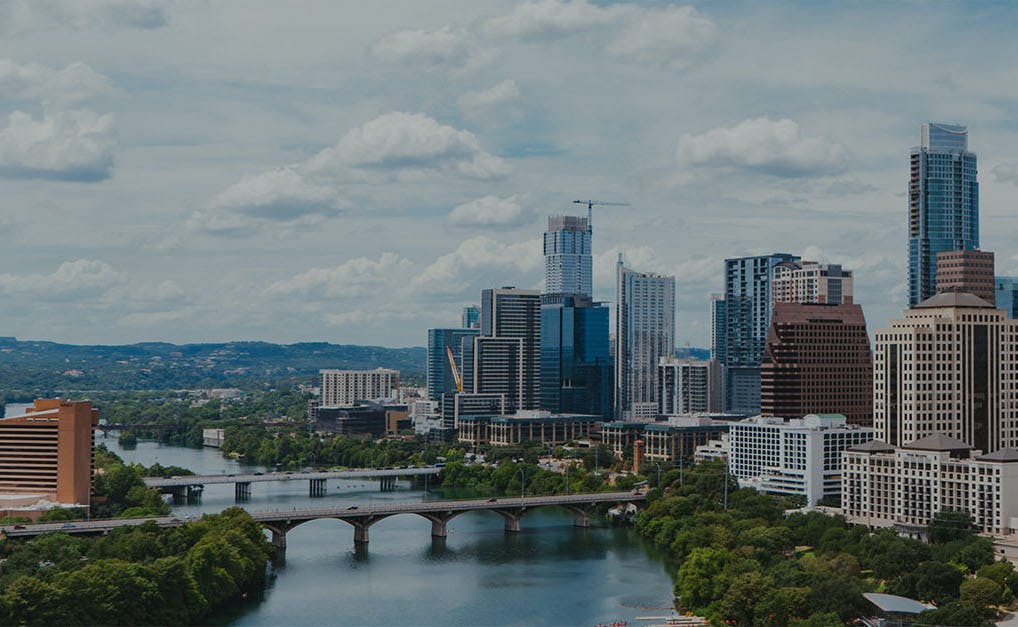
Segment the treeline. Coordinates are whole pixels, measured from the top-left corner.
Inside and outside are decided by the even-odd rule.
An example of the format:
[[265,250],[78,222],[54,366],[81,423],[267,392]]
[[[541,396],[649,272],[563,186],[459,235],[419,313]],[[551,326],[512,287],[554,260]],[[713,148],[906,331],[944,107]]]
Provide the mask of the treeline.
[[740,488],[720,463],[707,463],[688,469],[681,483],[674,470],[662,482],[666,489],[652,491],[653,502],[638,519],[637,530],[678,564],[674,591],[682,606],[707,617],[715,624],[752,625],[760,627],[840,625],[875,611],[862,596],[862,592],[883,592],[934,602],[939,609],[921,613],[917,625],[991,625],[995,605],[1011,603],[1018,588],[1018,579],[1010,562],[994,562],[991,540],[975,535],[968,513],[946,512],[937,515],[929,528],[930,543],[899,537],[889,528],[873,532],[863,526],[848,526],[843,518],[815,512],[784,515],[788,502]]
[[103,537],[78,537],[56,532],[25,542],[6,540],[0,543],[0,553],[5,558],[0,580],[0,625],[164,625],[195,624],[216,610],[244,596],[263,592],[271,548],[260,527],[244,510],[235,507],[176,528],[160,529],[152,522],[136,527],[115,529]]

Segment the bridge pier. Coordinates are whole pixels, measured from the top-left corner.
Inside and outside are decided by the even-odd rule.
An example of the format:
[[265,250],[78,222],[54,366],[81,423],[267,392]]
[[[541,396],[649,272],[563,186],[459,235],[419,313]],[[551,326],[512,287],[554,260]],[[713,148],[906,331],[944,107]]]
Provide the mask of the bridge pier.
[[186,491],[186,486],[172,486],[167,488],[169,492],[172,496],[173,504],[176,505],[181,505],[185,503]]
[[197,485],[190,485],[186,487],[186,498],[187,504],[200,504],[204,486],[200,484]]
[[327,479],[322,478],[320,479],[309,479],[309,497],[322,497],[326,495],[327,491]]
[[386,492],[387,491],[394,491],[396,488],[397,478],[394,476],[385,476],[380,478],[380,491]]
[[271,542],[276,549],[279,555],[285,555],[287,542],[286,541],[286,531],[273,528],[269,528],[271,535]]
[[431,536],[434,538],[443,538],[447,537],[447,520],[432,519],[432,523]]
[[512,532],[517,533],[521,531],[520,522],[520,516],[512,513],[504,514],[504,530],[507,532]]
[[369,541],[369,535],[368,530],[371,523],[357,522],[352,522],[354,529],[354,540],[355,544],[367,544]]
[[239,502],[249,501],[251,497],[251,482],[237,482],[235,485],[235,500]]

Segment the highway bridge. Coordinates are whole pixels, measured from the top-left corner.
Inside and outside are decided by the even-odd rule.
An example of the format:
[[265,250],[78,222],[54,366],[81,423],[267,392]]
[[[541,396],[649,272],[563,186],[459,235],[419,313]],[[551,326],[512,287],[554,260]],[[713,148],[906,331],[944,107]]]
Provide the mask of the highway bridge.
[[[562,507],[574,512],[574,526],[589,527],[590,517],[599,506],[622,504],[642,505],[647,498],[644,492],[605,492],[563,495],[413,502],[402,502],[317,508],[251,512],[251,516],[272,534],[272,543],[285,555],[287,532],[303,523],[321,519],[339,519],[354,527],[354,543],[368,543],[368,530],[374,523],[394,515],[409,514],[421,516],[431,522],[431,536],[446,537],[447,523],[457,515],[470,511],[490,511],[504,518],[504,529],[508,532],[520,532],[520,519],[531,509],[551,506]],[[72,534],[105,534],[117,528],[140,525],[151,520],[159,527],[173,527],[185,524],[187,520],[176,517],[141,518],[7,525],[0,527],[0,532],[10,538],[31,537],[52,532],[62,532]]]
[[170,477],[153,477],[145,478],[145,482],[148,487],[173,495],[175,502],[195,502],[199,499],[205,485],[234,483],[235,487],[235,497],[238,502],[250,500],[252,483],[278,481],[294,481],[305,480],[309,482],[309,496],[316,497],[326,495],[326,483],[328,479],[380,479],[381,490],[385,491],[395,489],[397,477],[424,476],[435,476],[443,470],[440,466],[334,470],[326,471],[299,471],[205,475],[185,475]]

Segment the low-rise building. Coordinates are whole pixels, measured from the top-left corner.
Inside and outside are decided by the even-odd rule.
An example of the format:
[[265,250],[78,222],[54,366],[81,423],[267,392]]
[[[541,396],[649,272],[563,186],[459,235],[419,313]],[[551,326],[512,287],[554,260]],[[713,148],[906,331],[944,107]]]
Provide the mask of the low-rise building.
[[728,431],[731,422],[718,418],[727,416],[723,414],[715,415],[706,414],[700,415],[671,416],[665,421],[618,421],[601,423],[600,430],[602,441],[616,456],[620,457],[639,440],[643,441],[643,458],[645,462],[662,462],[675,463],[681,458],[688,458],[692,456],[696,447],[718,438]]
[[873,440],[873,429],[849,424],[845,416],[840,414],[813,414],[797,419],[757,416],[732,424],[729,433],[729,466],[731,471],[741,482],[767,493],[805,497],[808,505],[814,505],[826,497],[836,499],[840,497],[842,486],[842,453],[845,449]]
[[225,438],[225,429],[221,428],[209,428],[207,429],[203,429],[203,446],[217,448],[221,448],[222,445]]
[[727,461],[729,453],[729,440],[727,434],[722,434],[721,438],[717,440],[711,440],[704,444],[696,447],[694,451],[694,463],[698,464],[715,460]]
[[942,434],[934,434],[896,448],[878,440],[850,448],[843,453],[842,509],[849,522],[878,527],[893,527],[901,534],[922,537],[934,515],[943,510],[963,510],[971,513],[975,524],[981,531],[996,535],[1012,534],[1018,526],[1018,451],[1006,448],[986,455],[955,438]]
[[554,414],[538,411],[527,411],[508,416],[499,415],[463,416],[459,417],[458,436],[461,443],[473,445],[490,444],[494,446],[504,446],[517,445],[530,440],[551,446],[561,445],[571,441],[589,438],[594,435],[600,418],[594,415],[576,414]]

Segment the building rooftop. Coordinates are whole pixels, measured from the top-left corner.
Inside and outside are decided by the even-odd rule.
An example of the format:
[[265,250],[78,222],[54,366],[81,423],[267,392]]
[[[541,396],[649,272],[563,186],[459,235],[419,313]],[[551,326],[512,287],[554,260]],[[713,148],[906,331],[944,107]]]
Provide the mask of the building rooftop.
[[877,440],[871,440],[871,441],[850,447],[848,450],[871,453],[878,453],[891,452],[895,451],[894,447],[884,442]]
[[900,596],[890,594],[876,593],[863,593],[863,597],[869,601],[881,611],[889,613],[900,614],[918,614],[929,609],[935,609],[934,606],[928,605],[915,600]]
[[946,308],[950,307],[959,308],[984,308],[995,309],[994,305],[972,294],[965,292],[942,292],[919,303],[915,307],[916,309],[935,308]]
[[1005,463],[1018,462],[1018,450],[1009,448],[1005,448],[988,454],[982,455],[976,458],[977,460],[982,461],[1000,462]]
[[902,448],[914,450],[933,451],[968,451],[973,448],[962,441],[944,434],[936,433],[903,445]]

